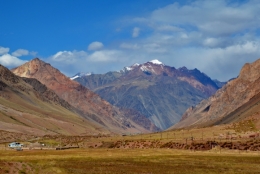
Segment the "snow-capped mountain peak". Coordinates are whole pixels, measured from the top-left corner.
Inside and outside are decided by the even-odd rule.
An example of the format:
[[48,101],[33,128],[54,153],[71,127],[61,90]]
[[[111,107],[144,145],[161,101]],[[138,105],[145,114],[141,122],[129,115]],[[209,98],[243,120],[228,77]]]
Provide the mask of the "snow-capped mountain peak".
[[155,59],[148,62],[159,65],[163,65],[163,63],[156,59]]
[[156,59],[149,61],[145,63],[141,64],[136,63],[129,67],[124,67],[124,69],[120,71],[122,72],[126,72],[131,71],[136,68],[138,67],[142,70],[141,71],[147,72],[148,71],[156,74],[156,72],[153,68],[153,65],[161,65],[161,68],[163,68],[164,64],[158,60]]

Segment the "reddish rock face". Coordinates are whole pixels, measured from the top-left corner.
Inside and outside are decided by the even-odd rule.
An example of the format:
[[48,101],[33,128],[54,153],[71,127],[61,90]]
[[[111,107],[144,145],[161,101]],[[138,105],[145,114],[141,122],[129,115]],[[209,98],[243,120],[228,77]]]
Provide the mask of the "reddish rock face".
[[52,90],[59,96],[66,101],[71,105],[78,109],[82,116],[94,122],[98,123],[101,127],[105,127],[113,132],[141,132],[146,132],[148,131],[139,126],[127,120],[127,118],[114,107],[106,101],[101,99],[98,95],[92,92],[75,81],[71,80],[63,74],[58,70],[54,68],[49,64],[44,62],[37,58],[23,65],[12,70],[12,72],[21,77],[34,78],[38,80]]
[[238,77],[238,78],[228,82],[224,87],[219,90],[212,96],[206,100],[204,100],[194,108],[190,108],[184,113],[181,121],[171,128],[179,128],[192,126],[197,127],[204,126],[215,125],[223,123],[231,123],[236,120],[244,112],[237,110],[252,106],[260,100],[259,94],[260,92],[260,59],[259,59],[251,64],[248,63],[244,65]]

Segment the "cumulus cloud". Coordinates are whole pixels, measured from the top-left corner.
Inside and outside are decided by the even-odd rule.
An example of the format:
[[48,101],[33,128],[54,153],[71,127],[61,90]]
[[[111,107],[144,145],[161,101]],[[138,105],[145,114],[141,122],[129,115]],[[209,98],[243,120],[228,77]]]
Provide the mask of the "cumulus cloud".
[[83,59],[86,59],[88,55],[88,53],[84,51],[79,51],[73,50],[75,51],[60,51],[55,54],[54,55],[50,57],[50,59],[56,62],[62,62],[68,64],[72,63],[76,61],[79,61]]
[[170,24],[164,24],[166,25],[161,25],[157,26],[157,28],[156,29],[160,31],[165,31],[178,32],[183,31],[183,29],[178,27],[169,25]]
[[10,49],[9,48],[1,47],[0,45],[0,55],[2,55],[8,53]]
[[166,51],[167,50],[160,45],[161,44],[153,43],[148,43],[144,45],[143,44],[143,48],[148,52],[153,53],[165,53]]
[[[204,32],[211,34],[219,35],[223,35],[230,34],[235,32],[242,31],[247,28],[253,28],[259,27],[259,22],[260,18],[256,16],[260,7],[260,2],[256,1],[250,1],[247,3],[230,3],[224,0],[210,1],[201,0],[199,1],[194,1],[183,6],[179,5],[178,3],[174,3],[154,11],[152,13],[149,19],[153,22],[158,23],[163,23],[175,26],[184,26],[181,28],[186,29],[187,25],[188,26],[196,28]],[[258,23],[255,21],[257,19]]]
[[122,58],[122,54],[121,51],[115,50],[103,50],[101,51],[97,51],[92,54],[88,57],[88,60],[92,62],[109,62],[120,61],[120,58]]
[[[152,37],[154,38],[154,35],[158,35],[162,36],[170,34],[173,39],[178,43],[197,46],[220,47],[225,47],[234,44],[241,37],[250,33],[256,34],[260,27],[260,18],[258,14],[258,10],[260,7],[260,2],[251,0],[252,1],[238,2],[229,2],[225,0],[211,1],[200,0],[196,1],[190,1],[182,5],[177,2],[155,10],[145,17],[142,16],[133,18],[131,22],[135,25],[142,25],[145,29],[144,25],[154,31],[150,34],[146,34],[147,38]],[[148,31],[143,29],[143,33]]]
[[79,72],[86,72],[105,73],[109,71],[122,69],[122,64],[127,60],[128,56],[128,55],[119,50],[100,50],[88,53],[89,52],[83,51],[79,51],[75,50],[73,51],[60,51],[55,54],[51,56],[47,59],[47,62],[51,63],[52,65],[68,76],[72,76]]
[[29,53],[29,51],[24,49],[19,49],[15,51],[12,53],[13,56],[18,57],[26,55],[30,54]]
[[84,51],[79,51],[75,50],[71,51],[66,51],[66,50],[64,51],[59,51],[55,54],[47,58],[46,62],[50,63],[53,66],[61,71],[61,72],[70,77],[81,71],[83,71],[84,72],[87,66],[87,59],[88,53]]
[[0,58],[0,64],[2,64],[2,65],[7,67],[10,68],[16,67],[21,65],[27,61],[25,61],[20,59],[16,57],[9,54],[3,54],[5,55],[1,55]]
[[135,26],[132,33],[132,37],[135,38],[139,36],[140,32],[140,28],[136,27]]
[[95,50],[99,50],[103,48],[104,47],[103,43],[99,42],[95,41],[97,42],[93,42],[88,46],[88,50],[93,50],[91,51]]

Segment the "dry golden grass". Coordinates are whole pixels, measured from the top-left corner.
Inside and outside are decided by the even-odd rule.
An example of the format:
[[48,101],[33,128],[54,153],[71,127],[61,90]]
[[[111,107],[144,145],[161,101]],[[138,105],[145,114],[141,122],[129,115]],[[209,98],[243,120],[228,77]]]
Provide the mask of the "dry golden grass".
[[[190,136],[194,137],[196,142],[203,138],[203,141],[211,140],[222,141],[230,141],[230,139],[225,139],[226,135],[240,136],[243,137],[245,133],[238,133],[231,129],[227,129],[227,126],[215,126],[215,127],[187,130],[179,130],[140,135],[105,137],[100,136],[92,137],[86,137],[81,140],[76,142],[82,148],[70,150],[56,151],[46,150],[22,151],[4,150],[0,150],[0,173],[11,173],[15,171],[18,173],[37,173],[41,174],[46,173],[78,173],[105,173],[109,174],[122,173],[150,173],[154,174],[159,173],[174,173],[178,174],[189,173],[193,173],[197,174],[206,173],[210,174],[213,173],[259,173],[260,169],[260,152],[252,152],[231,150],[219,149],[214,149],[202,152],[185,150],[176,150],[164,148],[132,149],[128,149],[118,148],[114,149],[102,148],[87,148],[91,145],[94,146],[100,143],[111,143],[119,141],[139,141],[143,140],[150,141],[159,141],[163,143],[171,141],[176,142],[185,142],[187,138],[190,144]],[[57,138],[47,138],[37,139],[37,141],[42,142],[47,145],[66,145],[67,140],[71,139],[75,146],[75,137],[68,137],[62,136]],[[223,139],[219,139],[220,134],[224,135]]]
[[[222,153],[213,151],[201,152],[195,152],[179,150],[161,149],[130,149],[126,150],[114,149],[75,149],[77,150],[53,151],[12,151],[8,150],[4,151],[0,151],[1,154],[0,159],[0,164],[12,163],[17,165],[22,163],[23,165],[31,167],[25,173],[71,173],[105,173],[109,174],[122,173],[162,173],[174,173],[178,174],[189,173],[235,173],[256,173],[260,171],[260,154],[256,153],[247,153],[239,154],[233,151],[222,151]],[[1,167],[6,171],[12,168]]]

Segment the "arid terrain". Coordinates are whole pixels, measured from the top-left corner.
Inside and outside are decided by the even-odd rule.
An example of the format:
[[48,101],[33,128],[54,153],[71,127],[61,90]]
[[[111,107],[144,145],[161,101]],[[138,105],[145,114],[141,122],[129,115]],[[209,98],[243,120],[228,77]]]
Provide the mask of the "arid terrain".
[[[92,136],[74,136],[56,135],[34,136],[26,134],[1,131],[0,160],[0,173],[85,173],[168,173],[199,173],[258,173],[260,160],[260,141],[258,120],[259,116],[255,114],[255,117],[248,118],[236,123],[212,127],[174,130],[149,134],[125,135],[115,135],[111,136],[99,134]],[[23,151],[18,151],[8,148],[8,144],[13,141],[24,143]]]
[[[7,132],[2,132],[1,137],[6,137],[1,139],[0,151],[1,155],[0,160],[0,173],[163,173],[247,173],[256,173],[260,170],[259,166],[260,158],[260,138],[258,130],[250,130],[238,125],[224,125],[205,128],[185,130],[174,130],[149,134],[127,135],[119,135],[109,136],[105,135],[87,136],[70,136],[52,135],[38,136],[38,137]],[[23,152],[8,148],[8,140],[18,141],[24,144]],[[252,124],[246,120],[242,124]]]
[[260,0],[125,0],[28,1],[18,1],[3,0],[0,4],[1,25],[0,30],[0,174],[260,174],[260,18],[259,14]]
[[164,173],[175,173],[180,174],[187,173],[193,173],[197,174],[206,173],[258,173],[260,169],[259,165],[260,155],[247,153],[239,154],[235,154],[231,152],[222,152],[222,154],[211,152],[195,152],[179,150],[163,149],[154,149],[144,150],[140,149],[134,150],[130,149],[126,150],[118,149],[76,149],[78,150],[56,151],[24,151],[20,152],[10,151],[1,151],[0,164],[0,173],[40,173],[38,174],[51,173],[53,174],[60,173],[68,174],[73,173],[81,174],[86,173],[102,173],[112,174],[131,173],[135,174],[146,173],[151,173],[155,174]]

